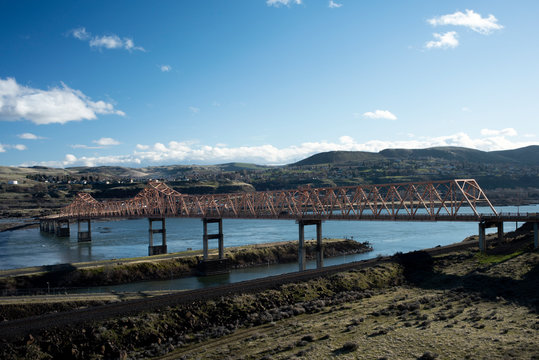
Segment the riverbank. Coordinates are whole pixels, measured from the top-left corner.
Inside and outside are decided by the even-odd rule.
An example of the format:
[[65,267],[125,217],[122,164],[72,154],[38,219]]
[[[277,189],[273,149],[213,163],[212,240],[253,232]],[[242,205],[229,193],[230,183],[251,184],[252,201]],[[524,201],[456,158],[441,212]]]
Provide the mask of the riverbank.
[[480,255],[476,246],[469,242],[464,246],[456,245],[409,253],[372,261],[371,265],[295,283],[288,283],[260,291],[245,292],[192,301],[147,312],[129,314],[103,321],[91,322],[72,327],[51,328],[40,334],[36,333],[2,343],[0,357],[10,359],[21,357],[45,358],[50,357],[139,359],[159,356],[163,359],[187,359],[195,357],[209,359],[238,358],[247,359],[338,358],[401,359],[455,359],[478,358],[501,359],[509,358],[534,359],[539,352],[539,347],[535,335],[539,327],[539,253],[533,249],[533,235],[526,227],[516,232],[507,233],[505,241],[490,240],[487,254]]
[[[202,256],[202,250],[195,250],[168,254],[135,258],[108,260],[68,264],[64,264],[0,271],[0,292],[7,294],[14,293],[18,290],[25,289],[101,286],[123,284],[140,281],[169,279],[196,275],[198,264]],[[235,269],[265,265],[298,262],[298,246],[297,241],[284,242],[250,245],[226,248],[225,252],[230,268]],[[323,239],[324,249],[324,256],[329,258],[344,255],[358,254],[372,251],[370,244],[366,242],[362,243],[347,239]],[[310,260],[315,258],[316,241],[306,240],[306,258]],[[214,258],[217,254],[217,249],[211,249],[209,255]]]

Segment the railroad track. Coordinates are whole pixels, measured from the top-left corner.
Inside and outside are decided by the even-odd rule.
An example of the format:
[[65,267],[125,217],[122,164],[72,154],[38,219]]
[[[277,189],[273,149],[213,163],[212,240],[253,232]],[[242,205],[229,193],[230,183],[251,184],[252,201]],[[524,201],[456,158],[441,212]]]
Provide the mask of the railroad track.
[[[311,279],[353,269],[359,269],[392,261],[392,257],[381,257],[372,259],[331,266],[320,269],[314,269],[301,272],[290,273],[207,288],[197,289],[143,299],[138,299],[106,304],[101,306],[74,310],[58,313],[53,313],[13,320],[0,323],[0,339],[11,339],[29,334],[35,335],[44,330],[56,327],[63,327],[88,322],[98,321],[119,316],[124,316],[154,309],[183,304],[199,300],[204,300],[233,294],[258,291],[276,287],[286,283],[310,280]],[[432,255],[436,255],[449,251],[476,246],[475,243],[461,243],[424,250]]]

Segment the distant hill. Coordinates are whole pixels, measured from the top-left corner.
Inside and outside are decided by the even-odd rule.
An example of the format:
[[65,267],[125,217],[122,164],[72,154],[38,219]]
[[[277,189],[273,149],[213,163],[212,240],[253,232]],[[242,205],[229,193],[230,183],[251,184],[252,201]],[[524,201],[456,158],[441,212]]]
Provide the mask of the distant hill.
[[305,159],[295,163],[288,165],[291,166],[307,166],[327,164],[337,164],[342,165],[366,161],[380,160],[384,160],[384,156],[379,153],[375,153],[358,151],[332,151],[328,152],[324,152],[313,155]]
[[435,159],[460,162],[490,164],[512,163],[521,165],[532,166],[539,166],[539,146],[534,145],[526,147],[512,150],[494,151],[489,152],[461,147],[435,147],[423,149],[386,149],[376,153],[356,151],[334,151],[319,153],[295,163],[289,165],[292,166],[308,166],[328,164],[339,165],[345,165],[367,161],[380,160],[422,160]]
[[269,168],[268,166],[258,165],[250,163],[246,163],[232,162],[234,163],[230,163],[215,165],[218,167],[222,170],[225,171],[232,171],[251,170],[264,170]]
[[529,165],[535,165],[539,166],[539,145],[534,145],[512,150],[496,151],[490,152],[493,154],[498,154],[503,157],[509,160],[519,163]]

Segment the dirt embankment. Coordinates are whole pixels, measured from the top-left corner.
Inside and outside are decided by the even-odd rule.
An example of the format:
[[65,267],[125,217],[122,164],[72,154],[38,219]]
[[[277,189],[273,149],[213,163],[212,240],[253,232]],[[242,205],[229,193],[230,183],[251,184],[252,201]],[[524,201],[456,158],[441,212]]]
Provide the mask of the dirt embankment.
[[[84,267],[80,267],[69,264],[50,266],[51,270],[35,275],[26,275],[0,278],[0,291],[10,292],[19,289],[31,289],[42,288],[48,284],[51,288],[64,287],[83,287],[122,284],[139,281],[150,280],[162,280],[195,275],[200,256],[179,254],[177,258],[154,260],[145,258],[135,261],[120,261],[102,266],[93,266],[89,263]],[[243,268],[270,264],[298,262],[298,242],[282,242],[275,244],[253,245],[226,249],[225,255],[228,259],[231,268]],[[368,252],[373,249],[367,241],[363,243],[345,239],[324,239],[324,257],[331,257]],[[306,244],[306,259],[315,259],[316,241],[308,240]]]
[[529,231],[520,231],[501,243],[491,242],[487,255],[478,255],[477,248],[461,249],[432,256],[424,251],[395,256],[392,261],[364,269],[343,272],[298,283],[287,284],[268,290],[203,300],[130,316],[85,324],[76,328],[52,329],[41,334],[28,335],[15,341],[1,343],[0,357],[10,359],[19,357],[36,358],[145,358],[156,356],[173,359],[203,358],[208,359],[238,358],[247,359],[338,358],[399,359],[504,359],[509,358],[536,359],[539,349],[536,335],[539,328],[539,252],[533,250],[533,237]]

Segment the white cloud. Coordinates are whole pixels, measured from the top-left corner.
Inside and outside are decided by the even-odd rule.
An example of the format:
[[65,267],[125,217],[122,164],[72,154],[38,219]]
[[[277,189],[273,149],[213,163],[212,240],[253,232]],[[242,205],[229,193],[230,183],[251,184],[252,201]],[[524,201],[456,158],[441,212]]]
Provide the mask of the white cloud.
[[9,149],[13,149],[21,151],[27,150],[27,149],[26,145],[20,144],[11,145],[5,144],[0,144],[0,153],[6,152],[8,148]]
[[397,120],[397,117],[389,111],[385,110],[376,110],[373,112],[367,112],[363,114],[363,116],[372,119],[380,119]]
[[116,110],[112,104],[101,101],[94,102],[80,91],[72,89],[63,83],[61,88],[56,87],[47,90],[43,90],[24,86],[18,84],[15,79],[11,78],[4,80],[0,78],[0,120],[6,120],[11,121],[23,119],[29,120],[36,124],[65,123],[71,121],[77,121],[85,119],[89,120],[97,118],[97,114],[114,114],[122,116],[126,114],[120,110]]
[[80,27],[82,28],[79,28],[71,30],[71,34],[76,38],[80,40],[85,40],[89,39],[91,35],[86,30],[84,27]]
[[454,30],[443,34],[435,33],[433,35],[436,40],[428,41],[424,46],[429,49],[436,48],[440,48],[444,49],[457,47],[460,44],[457,38],[457,34]]
[[200,112],[200,108],[192,106],[190,106],[189,109],[193,114],[196,114]]
[[90,146],[83,144],[74,144],[69,146],[74,149],[101,149],[104,147],[102,146]]
[[502,25],[498,24],[498,20],[495,16],[491,14],[486,18],[484,18],[479,14],[471,10],[467,9],[465,14],[459,11],[454,13],[428,19],[427,22],[434,26],[444,25],[463,26],[481,34],[489,34],[493,31],[503,29]]
[[75,155],[71,154],[66,154],[65,158],[63,162],[64,165],[70,165],[75,163],[76,161],[77,163],[77,157]]
[[160,69],[163,72],[167,72],[171,71],[172,67],[169,65],[162,65],[161,64]]
[[266,3],[268,6],[272,6],[277,7],[282,6],[280,5],[290,6],[290,4],[294,4],[298,5],[302,4],[302,0],[267,0]]
[[339,8],[343,5],[342,4],[334,2],[333,0],[330,0],[329,3],[328,7],[331,8]]
[[93,143],[95,143],[101,146],[112,146],[121,144],[120,142],[112,138],[107,137],[103,137],[98,140],[94,140]]
[[121,37],[115,34],[106,35],[100,36],[94,36],[83,27],[71,30],[70,32],[74,38],[84,41],[88,41],[91,48],[92,47],[102,49],[102,48],[109,49],[124,49],[129,51],[136,50],[141,51],[145,51],[144,47],[139,46],[135,46],[133,39],[126,37],[121,38]]
[[440,146],[457,146],[488,151],[512,149],[537,144],[537,142],[529,141],[512,140],[508,137],[514,137],[517,131],[513,129],[481,131],[482,136],[474,138],[463,132],[445,136],[433,137],[409,137],[405,140],[392,141],[386,140],[373,140],[361,143],[348,135],[341,136],[337,142],[320,141],[303,143],[282,148],[269,144],[254,146],[231,147],[224,144],[218,144],[213,146],[184,141],[171,141],[165,144],[158,142],[151,145],[138,144],[133,154],[89,157],[77,157],[72,154],[66,155],[65,159],[60,161],[36,162],[26,163],[21,166],[30,166],[37,165],[62,167],[79,165],[88,166],[123,164],[167,164],[183,162],[190,163],[212,164],[235,161],[240,161],[264,164],[284,164],[291,163],[320,152],[341,150],[348,151],[363,151],[376,152],[389,148],[424,148]]
[[471,109],[470,108],[465,106],[466,107],[463,107],[460,109],[464,112],[471,112]]
[[344,136],[339,137],[339,141],[344,144],[352,144],[354,143],[354,139],[351,137],[346,135]]
[[487,129],[486,128],[481,130],[481,135],[486,136],[516,136],[518,135],[517,131],[513,128],[507,128],[499,130]]
[[43,137],[35,135],[36,134],[28,133],[25,133],[17,135],[20,139],[29,140],[33,140],[44,139]]

